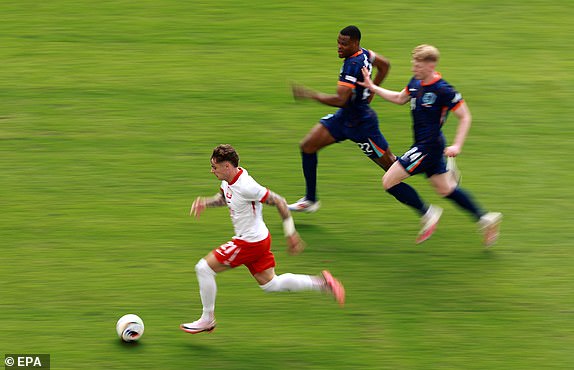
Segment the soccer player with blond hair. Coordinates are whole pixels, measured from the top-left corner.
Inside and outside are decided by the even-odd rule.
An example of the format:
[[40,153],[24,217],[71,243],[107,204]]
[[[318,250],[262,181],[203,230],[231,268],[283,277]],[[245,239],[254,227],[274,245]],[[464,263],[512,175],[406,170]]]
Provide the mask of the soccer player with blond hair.
[[[414,189],[402,181],[413,175],[424,172],[438,194],[453,201],[474,217],[484,235],[484,244],[488,246],[494,244],[499,234],[499,225],[502,219],[502,213],[483,211],[467,192],[460,188],[455,178],[447,169],[445,157],[453,158],[460,154],[471,125],[471,112],[460,94],[435,70],[440,57],[438,49],[431,45],[424,44],[415,47],[412,53],[412,71],[414,75],[404,89],[399,92],[386,89],[378,86],[371,81],[368,69],[363,69],[364,81],[359,83],[384,99],[393,103],[402,105],[410,101],[411,114],[413,119],[414,143],[409,150],[392,165],[382,178],[383,188],[401,202],[415,209],[421,216],[422,227],[417,238],[417,244],[426,240],[434,233],[443,210],[437,206],[425,204]],[[453,144],[446,147],[446,141],[441,129],[446,120],[449,112],[453,112],[459,122]]]

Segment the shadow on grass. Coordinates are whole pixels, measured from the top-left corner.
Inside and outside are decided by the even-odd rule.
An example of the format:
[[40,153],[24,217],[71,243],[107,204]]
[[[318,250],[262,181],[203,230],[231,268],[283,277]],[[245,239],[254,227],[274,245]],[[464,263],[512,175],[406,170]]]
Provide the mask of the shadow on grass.
[[146,345],[142,342],[138,341],[132,342],[127,342],[120,340],[122,339],[117,339],[116,342],[116,346],[120,348],[125,351],[133,351],[135,350],[139,352],[140,351],[144,350]]

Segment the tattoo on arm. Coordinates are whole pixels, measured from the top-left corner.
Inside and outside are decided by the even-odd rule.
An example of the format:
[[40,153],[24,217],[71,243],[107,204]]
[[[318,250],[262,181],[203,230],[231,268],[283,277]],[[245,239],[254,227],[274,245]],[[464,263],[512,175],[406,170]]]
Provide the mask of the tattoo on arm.
[[220,192],[212,197],[208,197],[204,198],[205,206],[210,208],[217,207],[225,206],[226,204],[224,196],[222,192]]
[[284,220],[290,217],[291,215],[286,202],[284,198],[275,193],[271,191],[270,191],[268,196],[264,203],[268,205],[272,205],[276,207],[277,207],[279,213],[282,219]]

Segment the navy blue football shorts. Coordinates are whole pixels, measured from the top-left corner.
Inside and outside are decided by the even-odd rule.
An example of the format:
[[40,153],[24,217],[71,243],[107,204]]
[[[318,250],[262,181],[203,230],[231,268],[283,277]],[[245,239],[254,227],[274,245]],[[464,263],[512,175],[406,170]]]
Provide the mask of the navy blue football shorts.
[[388,143],[379,128],[378,119],[374,111],[359,122],[354,122],[345,115],[341,109],[334,114],[330,114],[322,118],[320,122],[338,142],[348,139],[356,143],[366,156],[372,159],[381,158],[388,149]]
[[444,149],[440,145],[439,147],[427,148],[425,146],[414,144],[406,153],[401,156],[398,160],[403,167],[409,174],[414,175],[421,173],[425,173],[427,177],[430,177],[437,174],[447,173],[447,171],[445,158],[443,153]]

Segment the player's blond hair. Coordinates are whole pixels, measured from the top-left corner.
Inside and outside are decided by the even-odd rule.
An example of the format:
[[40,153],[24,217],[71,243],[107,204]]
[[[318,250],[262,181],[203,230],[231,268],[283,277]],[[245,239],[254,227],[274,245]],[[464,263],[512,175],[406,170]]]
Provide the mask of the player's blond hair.
[[414,48],[412,52],[412,59],[416,61],[433,62],[437,63],[440,57],[440,54],[437,48],[431,45],[426,44],[422,44]]

